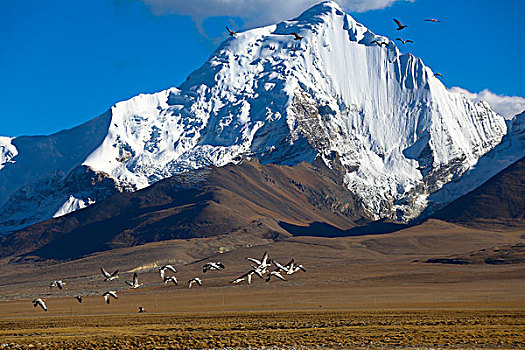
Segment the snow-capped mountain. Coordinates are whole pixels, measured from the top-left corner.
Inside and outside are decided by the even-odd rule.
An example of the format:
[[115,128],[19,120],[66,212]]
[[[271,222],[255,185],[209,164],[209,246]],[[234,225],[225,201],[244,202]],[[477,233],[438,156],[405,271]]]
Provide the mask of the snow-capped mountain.
[[[107,113],[80,126],[48,136],[0,138],[0,231],[8,232],[51,217],[65,214],[106,198],[116,191],[133,191],[175,174],[212,165],[221,166],[242,161],[244,157],[257,157],[261,162],[291,165],[320,158],[330,167],[339,171],[346,187],[358,198],[367,216],[374,219],[385,218],[406,221],[416,217],[431,205],[433,211],[487,181],[487,173],[494,174],[524,156],[523,138],[515,137],[513,147],[500,146],[504,137],[510,138],[509,125],[484,102],[474,103],[461,94],[451,93],[421,60],[409,54],[402,54],[390,39],[375,34],[343,12],[335,2],[325,2],[311,8],[296,19],[240,33],[224,42],[200,69],[191,74],[181,86],[149,95],[144,94],[116,104]],[[479,159],[502,147],[498,154],[504,155],[505,161],[494,162],[490,170],[464,182],[462,175],[475,168]],[[451,182],[465,184],[445,193],[429,197]],[[390,43],[388,47],[378,47],[373,40]],[[303,36],[303,40],[294,40],[294,32]]]

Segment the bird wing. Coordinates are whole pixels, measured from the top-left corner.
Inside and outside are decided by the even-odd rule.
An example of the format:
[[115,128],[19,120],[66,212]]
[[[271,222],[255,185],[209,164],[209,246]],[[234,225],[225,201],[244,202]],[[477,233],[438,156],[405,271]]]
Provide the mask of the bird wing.
[[103,268],[101,268],[101,271],[106,278],[110,277],[112,275],[110,274]]
[[136,285],[139,283],[138,280],[138,276],[136,272],[135,271],[133,278],[133,284]]
[[395,19],[393,19],[396,24],[400,27],[402,27],[402,26],[401,22],[394,18]]
[[273,262],[276,267],[281,270],[286,271],[287,271],[287,268],[274,260]]
[[195,280],[201,287],[202,284],[202,280],[201,282],[200,278],[195,278]]
[[302,265],[298,265],[300,266],[296,266],[304,272],[306,272],[306,270]]
[[413,41],[412,40],[408,40],[405,42],[409,43],[413,43]]
[[233,280],[231,283],[235,284],[239,283],[248,278],[250,281],[251,279],[250,275],[251,271],[246,273],[245,273],[242,275]]
[[234,34],[233,33],[226,25],[226,28],[230,34]]
[[261,265],[261,261],[258,260],[253,258],[245,258],[248,260],[258,265]]
[[221,262],[217,262],[217,264],[220,268],[224,269],[225,267],[225,265]]
[[118,299],[118,297],[116,293],[116,291],[108,291],[107,293],[111,296],[116,299]]
[[266,250],[263,256],[261,264],[262,264],[266,265],[267,263],[268,258],[268,254]]
[[165,270],[162,268],[159,269],[160,276],[162,280],[165,280]]
[[47,307],[44,301],[40,299],[39,298],[38,303],[42,308],[45,311],[47,311]]
[[118,275],[119,270],[118,269],[116,270],[112,273],[110,277],[116,277],[114,276]]
[[174,273],[177,273],[176,269],[171,265],[168,264],[168,265],[163,266],[163,269],[168,269]]
[[286,281],[286,279],[278,272],[274,272],[274,275],[284,281]]

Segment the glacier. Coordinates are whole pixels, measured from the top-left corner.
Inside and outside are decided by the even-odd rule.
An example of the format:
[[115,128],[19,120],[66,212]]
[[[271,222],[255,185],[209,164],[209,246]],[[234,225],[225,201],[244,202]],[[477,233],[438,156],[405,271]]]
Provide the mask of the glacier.
[[[525,155],[524,138],[514,132],[512,147],[506,146],[512,127],[485,102],[474,103],[464,95],[450,92],[421,59],[401,52],[392,40],[374,33],[347,14],[335,2],[329,1],[314,6],[295,19],[239,33],[223,42],[202,67],[191,74],[182,85],[153,94],[143,94],[116,104],[106,113],[80,126],[51,135],[0,139],[0,232],[9,232],[58,215],[63,215],[109,197],[114,191],[137,191],[165,178],[195,169],[241,162],[245,158],[257,157],[262,163],[290,165],[321,159],[328,167],[338,171],[345,185],[357,198],[366,217],[376,220],[383,218],[406,222],[432,210],[436,210],[488,180],[488,175],[496,173]],[[491,163],[490,170],[480,171],[479,160],[488,155],[503,157],[505,161]],[[370,43],[374,40],[390,43],[387,48]],[[304,37],[301,41],[292,40],[294,31]]]

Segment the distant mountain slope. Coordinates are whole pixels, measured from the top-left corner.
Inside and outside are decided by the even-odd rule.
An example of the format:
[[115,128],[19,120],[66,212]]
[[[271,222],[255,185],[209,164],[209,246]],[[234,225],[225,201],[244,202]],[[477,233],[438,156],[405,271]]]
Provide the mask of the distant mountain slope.
[[356,213],[363,210],[351,195],[340,183],[338,177],[321,163],[319,168],[303,163],[293,167],[270,165],[262,165],[256,161],[246,161],[241,164],[194,171],[163,180],[143,190],[132,193],[119,193],[100,203],[65,216],[34,225],[18,232],[0,238],[0,256],[25,253],[51,259],[61,259],[76,258],[86,254],[118,247],[126,247],[160,240],[193,238],[229,234],[243,230],[267,237],[276,238],[280,235],[289,235],[278,224],[282,221],[293,224],[304,225],[314,222],[323,222],[341,229],[348,229],[355,225],[352,220],[360,218]]
[[497,246],[467,253],[454,255],[440,258],[432,258],[425,261],[427,263],[453,264],[458,265],[485,264],[494,265],[500,265],[521,264],[525,263],[525,243],[517,243],[519,244]]
[[[479,164],[479,160],[500,146],[503,139],[509,135],[509,125],[484,102],[474,103],[461,94],[450,92],[419,57],[402,53],[391,39],[377,35],[347,14],[333,1],[316,4],[295,19],[239,33],[225,40],[202,66],[190,75],[182,85],[153,94],[143,94],[117,104],[100,117],[75,128],[47,136],[0,138],[0,233],[11,232],[43,220],[77,210],[101,201],[117,191],[137,191],[163,179],[192,170],[241,162],[246,157],[256,157],[264,164],[293,165],[318,159],[339,172],[340,183],[362,204],[368,218],[375,220],[385,218],[406,222],[417,217],[427,208],[435,211],[476,187],[494,174],[525,155],[524,147],[513,141],[513,147],[503,149],[493,159],[504,157],[504,161],[493,162],[483,171],[469,172],[469,180],[456,187],[440,190]],[[298,33],[305,38],[297,42],[290,33]],[[388,42],[389,47],[380,47],[373,41]]]
[[498,220],[513,219],[525,219],[525,157],[524,157],[486,182],[485,184],[448,205],[434,216],[436,218],[458,223],[472,223],[477,221],[494,219]]

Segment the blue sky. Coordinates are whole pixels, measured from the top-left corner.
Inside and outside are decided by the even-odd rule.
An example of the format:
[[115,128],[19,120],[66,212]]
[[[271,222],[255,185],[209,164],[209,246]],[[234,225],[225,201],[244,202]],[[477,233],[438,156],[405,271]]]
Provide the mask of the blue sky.
[[[272,22],[297,15],[315,0],[289,0],[289,8],[281,9],[279,0],[265,3],[262,11],[256,7],[246,12],[211,6],[217,0],[208,0],[210,5],[191,8],[186,0],[105,0],[73,1],[69,0],[29,1],[0,0],[0,95],[1,113],[0,135],[11,136],[46,134],[77,125],[101,114],[115,103],[143,92],[153,92],[180,85],[189,73],[201,65],[225,36],[224,25],[240,29]],[[447,87],[459,86],[475,93],[485,89],[500,95],[525,96],[525,25],[522,17],[525,12],[525,1],[519,0],[416,0],[396,2],[387,8],[350,13],[374,32],[394,39],[400,35],[395,29],[392,17],[398,18],[410,26],[401,33],[404,38],[412,39],[417,43],[401,48],[420,57],[435,71],[443,73]],[[394,0],[342,0],[340,4],[348,10],[383,7]],[[444,23],[434,24],[422,22],[429,17],[441,18]],[[230,11],[235,17],[225,17]]]

